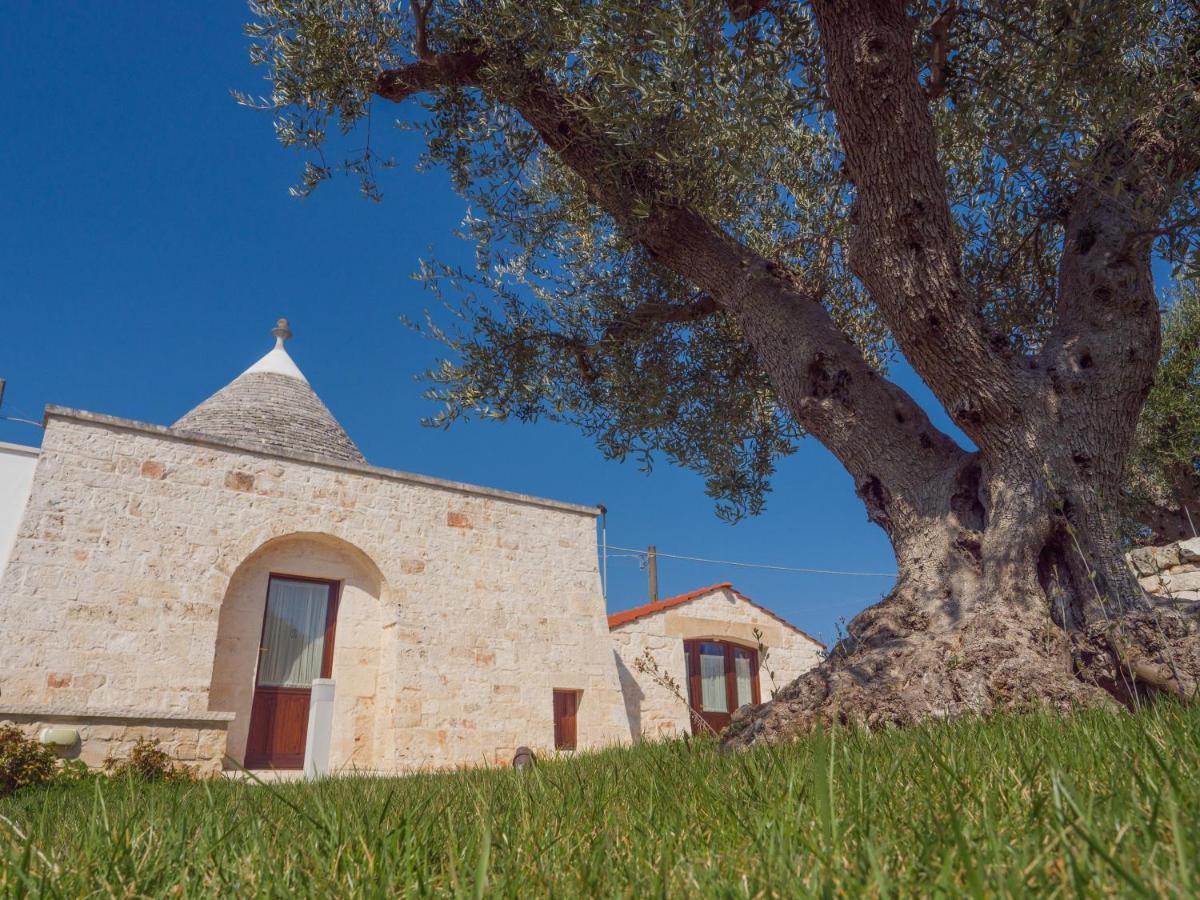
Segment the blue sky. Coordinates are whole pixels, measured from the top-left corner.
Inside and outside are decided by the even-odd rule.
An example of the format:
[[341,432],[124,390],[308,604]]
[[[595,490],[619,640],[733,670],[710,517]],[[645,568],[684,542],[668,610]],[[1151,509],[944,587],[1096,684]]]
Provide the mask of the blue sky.
[[[0,135],[0,376],[9,379],[3,413],[38,418],[48,402],[167,425],[242,371],[271,346],[269,331],[278,316],[289,317],[296,335],[288,350],[370,461],[378,465],[607,507],[609,543],[692,556],[814,568],[891,572],[895,564],[883,533],[868,523],[849,476],[815,440],[783,463],[766,514],[732,526],[719,521],[698,477],[661,462],[649,477],[632,464],[607,463],[590,443],[565,425],[468,422],[444,431],[422,428],[419,419],[435,411],[415,377],[435,359],[439,348],[402,326],[400,316],[418,314],[434,300],[411,278],[421,257],[468,261],[471,248],[453,236],[465,209],[441,172],[418,174],[410,163],[382,176],[383,204],[364,202],[350,179],[327,184],[305,202],[288,197],[302,160],[275,142],[269,117],[236,106],[230,88],[262,93],[261,72],[250,67],[240,27],[247,15],[242,3],[132,2],[18,2],[7,4],[0,36],[0,75],[7,121]],[[662,559],[659,567],[662,596],[725,580],[815,635],[831,639],[837,618],[849,617],[888,590],[890,578],[799,575]],[[645,602],[647,578],[635,559],[617,556],[609,562],[611,611]],[[377,140],[403,160],[416,160],[415,137],[397,132]],[[37,428],[0,420],[0,440],[31,444],[40,440]],[[908,371],[897,378],[929,406],[929,395]]]

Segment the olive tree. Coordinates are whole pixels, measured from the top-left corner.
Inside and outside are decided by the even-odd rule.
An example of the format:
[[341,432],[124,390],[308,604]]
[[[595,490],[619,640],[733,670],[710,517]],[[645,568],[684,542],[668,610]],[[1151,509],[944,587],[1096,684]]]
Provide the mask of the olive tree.
[[1138,422],[1135,444],[1127,469],[1127,527],[1132,540],[1159,544],[1196,537],[1200,532],[1200,280],[1183,283],[1177,297],[1163,317],[1161,357],[1153,385]]
[[[266,68],[271,91],[253,104],[273,111],[280,140],[309,154],[299,194],[346,170],[375,198],[390,157],[378,121],[386,114],[425,136],[422,164],[445,166],[470,207],[463,229],[476,244],[476,267],[424,266],[449,311],[428,325],[452,350],[431,376],[443,423],[469,413],[530,420],[544,415],[577,424],[612,458],[660,454],[702,473],[722,513],[734,518],[761,508],[775,463],[806,435],[820,441],[851,474],[869,519],[888,534],[900,572],[892,592],[856,617],[825,663],[735,723],[727,740],[779,739],[823,720],[887,724],[1040,702],[1057,706],[1194,691],[1200,671],[1195,622],[1148,599],[1124,563],[1120,538],[1123,475],[1160,351],[1160,312],[1151,259],[1186,269],[1196,236],[1200,134],[1200,10],[1192,0],[978,0],[949,7],[881,0],[259,0],[248,28],[254,61]],[[955,441],[886,372],[902,354],[970,442]]]

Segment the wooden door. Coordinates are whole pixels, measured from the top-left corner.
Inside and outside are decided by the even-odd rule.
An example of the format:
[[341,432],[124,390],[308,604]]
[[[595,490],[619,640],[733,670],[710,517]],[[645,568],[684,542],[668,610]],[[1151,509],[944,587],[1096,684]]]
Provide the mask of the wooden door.
[[246,768],[298,769],[303,767],[312,679],[330,677],[331,671],[338,597],[337,582],[272,574],[269,581],[245,760]]
[[707,729],[697,721],[697,717],[716,733],[720,733],[730,722],[734,711],[744,704],[760,702],[758,678],[758,655],[757,650],[723,641],[689,640],[684,642],[687,665],[689,703],[693,711],[692,730],[695,734],[707,733]]
[[560,750],[565,749],[575,749],[577,745],[577,718],[578,692],[566,690],[553,690],[554,714],[555,748]]

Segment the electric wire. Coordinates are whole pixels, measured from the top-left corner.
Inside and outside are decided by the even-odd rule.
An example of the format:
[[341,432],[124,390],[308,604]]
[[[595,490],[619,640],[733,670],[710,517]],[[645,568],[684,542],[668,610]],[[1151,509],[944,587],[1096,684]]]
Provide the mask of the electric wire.
[[8,421],[35,426],[33,427],[44,428],[43,423],[29,419],[14,416],[0,415],[0,420],[4,421]]
[[[769,570],[807,574],[817,574],[839,576],[883,577],[892,578],[897,577],[897,573],[834,570],[817,568],[796,567],[734,561],[667,553],[656,550],[656,557],[737,567]],[[648,557],[648,551],[635,548],[618,547],[610,544],[608,550],[614,550],[640,558]]]

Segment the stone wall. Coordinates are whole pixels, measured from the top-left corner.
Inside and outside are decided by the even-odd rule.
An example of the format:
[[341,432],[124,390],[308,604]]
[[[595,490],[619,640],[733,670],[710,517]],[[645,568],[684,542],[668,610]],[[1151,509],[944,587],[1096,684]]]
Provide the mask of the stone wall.
[[79,739],[74,745],[56,748],[62,758],[81,760],[92,767],[100,767],[108,759],[126,759],[139,739],[156,741],[161,749],[201,774],[214,774],[220,771],[226,748],[226,727],[233,715],[216,713],[193,717],[147,717],[130,710],[85,711],[47,707],[25,709],[0,707],[0,725],[13,724],[29,737],[37,739],[43,728],[64,726],[78,731]]
[[1147,547],[1135,549],[1128,554],[1128,559],[1136,574],[1142,587],[1149,593],[1168,597],[1184,603],[1200,603],[1200,537],[1157,547]]
[[754,633],[757,628],[768,653],[765,665],[760,666],[759,685],[762,700],[770,699],[773,689],[781,688],[820,662],[824,648],[820,643],[726,586],[718,586],[683,602],[611,628],[631,735],[634,739],[689,733],[691,729],[689,710],[668,689],[636,670],[635,661],[649,650],[662,672],[674,678],[683,696],[687,697],[687,673],[683,642],[688,639],[707,638],[725,640],[754,648],[758,643]]
[[265,598],[265,577],[270,571],[338,578],[351,587],[339,616],[334,661],[339,696],[334,725],[335,758],[344,764],[383,770],[504,763],[521,743],[546,752],[553,745],[552,689],[579,689],[579,746],[592,748],[630,737],[599,586],[594,510],[354,464],[278,456],[175,434],[164,428],[51,408],[24,519],[0,584],[0,616],[7,644],[0,660],[0,690],[5,702],[43,710],[65,707],[87,712],[121,707],[152,717],[232,712],[230,751],[242,748],[255,663],[245,655]]

